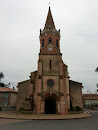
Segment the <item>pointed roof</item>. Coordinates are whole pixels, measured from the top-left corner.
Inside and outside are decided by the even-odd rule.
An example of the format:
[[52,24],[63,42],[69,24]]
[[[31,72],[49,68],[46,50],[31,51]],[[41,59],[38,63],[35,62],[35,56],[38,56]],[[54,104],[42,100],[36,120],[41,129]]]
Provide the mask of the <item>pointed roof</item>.
[[49,6],[49,9],[46,21],[44,29],[47,28],[51,27],[52,29],[55,28],[55,25],[53,20],[51,10]]

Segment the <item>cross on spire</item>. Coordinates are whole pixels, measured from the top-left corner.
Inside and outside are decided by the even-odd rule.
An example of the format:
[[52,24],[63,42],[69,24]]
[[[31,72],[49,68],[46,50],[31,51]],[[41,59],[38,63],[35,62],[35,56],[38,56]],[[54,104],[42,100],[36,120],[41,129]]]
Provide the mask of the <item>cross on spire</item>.
[[49,7],[51,5],[50,1],[49,3]]

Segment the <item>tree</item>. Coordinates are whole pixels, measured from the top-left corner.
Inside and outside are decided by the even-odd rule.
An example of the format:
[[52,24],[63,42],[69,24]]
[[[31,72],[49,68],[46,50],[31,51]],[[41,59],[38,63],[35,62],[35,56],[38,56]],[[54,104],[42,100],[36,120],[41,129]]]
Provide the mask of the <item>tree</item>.
[[10,84],[11,83],[6,84],[2,83],[1,80],[2,78],[3,80],[4,76],[3,72],[0,72],[0,88],[8,88]]
[[[95,72],[98,72],[98,66],[95,70]],[[96,91],[97,94],[98,90],[98,88]],[[96,84],[97,86],[95,87],[98,87],[98,84]]]
[[0,83],[2,78],[3,80],[4,76],[3,72],[0,72]]
[[98,72],[98,66],[95,71],[96,72]]
[[5,87],[5,84],[0,82],[0,88],[3,87],[1,88]]

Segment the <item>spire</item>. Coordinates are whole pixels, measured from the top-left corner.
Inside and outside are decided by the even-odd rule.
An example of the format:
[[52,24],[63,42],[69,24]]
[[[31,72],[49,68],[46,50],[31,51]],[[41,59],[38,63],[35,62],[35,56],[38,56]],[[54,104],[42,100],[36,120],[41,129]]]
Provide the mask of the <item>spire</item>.
[[47,28],[53,28],[51,29],[55,28],[54,21],[53,20],[51,10],[49,5],[49,9],[46,21],[44,29]]

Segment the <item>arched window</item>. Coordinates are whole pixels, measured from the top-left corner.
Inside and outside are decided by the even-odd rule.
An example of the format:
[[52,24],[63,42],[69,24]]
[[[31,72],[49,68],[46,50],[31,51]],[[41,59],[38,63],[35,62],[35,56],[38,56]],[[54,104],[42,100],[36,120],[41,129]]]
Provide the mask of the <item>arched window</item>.
[[56,40],[56,46],[58,49],[58,40]]
[[44,38],[42,41],[42,47],[44,47]]
[[50,37],[48,41],[48,44],[52,44],[52,38]]

